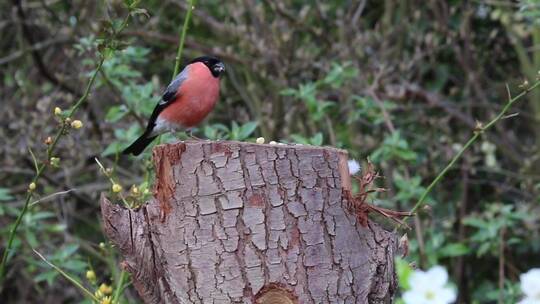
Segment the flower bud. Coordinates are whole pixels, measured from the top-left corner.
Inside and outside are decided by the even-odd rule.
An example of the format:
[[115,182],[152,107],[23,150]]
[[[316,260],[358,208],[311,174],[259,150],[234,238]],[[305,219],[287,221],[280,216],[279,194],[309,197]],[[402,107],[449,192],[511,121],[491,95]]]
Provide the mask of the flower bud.
[[265,141],[264,137],[260,137],[256,139],[256,143],[259,144],[264,144],[265,142]]
[[96,275],[94,271],[92,270],[88,270],[86,273],[86,278],[89,279],[87,280],[93,284],[94,282],[95,284],[96,279]]
[[113,184],[112,189],[113,192],[116,193],[120,193],[118,192],[122,191],[122,186],[119,184],[115,184],[117,183]]
[[55,107],[54,110],[54,114],[57,115],[57,116],[62,114],[62,109],[58,107]]
[[278,143],[275,141],[270,141],[269,143],[270,145],[274,145]]
[[52,157],[51,156],[50,161],[51,166],[55,167],[55,168],[59,167],[60,162],[60,158],[56,157]]
[[109,296],[105,296],[105,298],[104,296],[102,300],[101,298],[100,304],[112,304],[113,302],[112,303],[112,298]]
[[83,124],[80,120],[73,120],[75,121],[71,122],[71,127],[75,129],[79,129],[82,128]]
[[104,295],[99,289],[97,290],[96,290],[94,294],[96,298],[100,299],[104,297]]
[[53,140],[52,137],[48,136],[44,141],[45,144],[48,145],[52,144]]
[[33,182],[29,184],[28,189],[30,191],[34,191],[36,188],[37,187],[35,182]]
[[528,80],[526,79],[519,85],[518,86],[518,87],[524,89],[528,88],[529,84]]
[[105,295],[111,295],[113,290],[112,287],[104,283],[102,283],[99,287],[99,291]]

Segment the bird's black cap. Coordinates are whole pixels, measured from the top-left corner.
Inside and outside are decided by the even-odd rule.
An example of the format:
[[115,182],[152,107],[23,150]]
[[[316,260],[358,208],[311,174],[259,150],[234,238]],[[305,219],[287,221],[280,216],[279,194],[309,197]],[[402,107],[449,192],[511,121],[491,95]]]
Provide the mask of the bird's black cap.
[[222,61],[218,58],[211,56],[202,56],[195,58],[188,63],[190,64],[200,62],[206,65],[209,69],[214,77],[219,77],[225,70],[225,66]]

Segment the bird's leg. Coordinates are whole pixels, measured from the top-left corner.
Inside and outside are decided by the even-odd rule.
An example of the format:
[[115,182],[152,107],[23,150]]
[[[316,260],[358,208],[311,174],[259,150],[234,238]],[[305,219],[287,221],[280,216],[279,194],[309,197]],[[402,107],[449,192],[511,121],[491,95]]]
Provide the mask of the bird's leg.
[[202,140],[194,135],[193,134],[193,129],[191,128],[189,128],[186,133],[188,136],[189,137],[195,140]]
[[172,128],[171,130],[170,128],[170,133],[174,136],[176,140],[181,141],[180,132],[182,131],[177,128]]

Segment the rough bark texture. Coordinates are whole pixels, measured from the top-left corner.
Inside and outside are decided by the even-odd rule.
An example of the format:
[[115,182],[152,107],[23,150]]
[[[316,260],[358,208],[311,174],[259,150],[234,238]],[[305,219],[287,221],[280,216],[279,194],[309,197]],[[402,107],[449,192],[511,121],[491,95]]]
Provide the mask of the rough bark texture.
[[396,237],[371,221],[366,228],[358,224],[354,215],[349,214],[343,191],[350,187],[345,152],[337,149],[301,146],[263,145],[249,143],[197,141],[158,146],[153,150],[157,176],[154,199],[137,210],[130,210],[110,203],[104,196],[101,202],[105,231],[124,257],[123,267],[131,273],[134,285],[146,303],[391,303],[396,286],[393,260],[396,249]]

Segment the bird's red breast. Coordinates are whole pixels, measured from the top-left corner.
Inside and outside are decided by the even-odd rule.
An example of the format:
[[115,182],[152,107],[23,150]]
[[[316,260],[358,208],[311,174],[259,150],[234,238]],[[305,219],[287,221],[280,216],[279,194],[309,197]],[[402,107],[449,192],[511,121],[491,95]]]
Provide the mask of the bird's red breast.
[[185,128],[193,127],[201,122],[209,113],[213,108],[219,96],[219,87],[220,85],[219,78],[213,76],[207,66],[199,61],[188,65],[188,78],[182,84],[176,93],[174,101],[159,114],[159,118],[179,125]]

